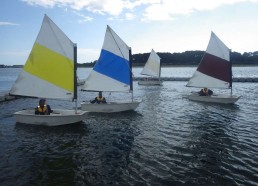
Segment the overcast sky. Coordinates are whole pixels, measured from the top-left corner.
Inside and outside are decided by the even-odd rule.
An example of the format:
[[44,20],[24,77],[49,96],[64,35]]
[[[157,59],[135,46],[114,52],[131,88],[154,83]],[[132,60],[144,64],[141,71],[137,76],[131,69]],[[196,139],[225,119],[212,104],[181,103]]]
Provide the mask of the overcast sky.
[[150,52],[152,48],[157,52],[183,52],[189,50],[206,50],[211,32],[212,31],[233,51],[242,53],[258,51],[258,0],[0,0],[0,64],[12,65],[15,64],[25,64],[38,33],[45,13],[56,23],[73,42],[77,43],[78,51],[78,63],[90,62],[98,59],[103,42],[105,33],[106,25],[109,25],[128,45],[132,47],[132,53],[145,53]]

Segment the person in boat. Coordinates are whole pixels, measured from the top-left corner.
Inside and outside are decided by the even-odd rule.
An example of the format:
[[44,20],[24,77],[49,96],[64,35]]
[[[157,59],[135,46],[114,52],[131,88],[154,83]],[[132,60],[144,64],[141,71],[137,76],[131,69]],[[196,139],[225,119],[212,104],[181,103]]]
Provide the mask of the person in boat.
[[102,92],[99,92],[98,96],[96,97],[94,98],[96,99],[89,101],[93,104],[95,103],[100,104],[106,104],[107,103],[105,97],[102,96]]
[[200,90],[199,95],[202,96],[211,96],[213,93],[213,91],[207,88],[204,88]]
[[51,115],[49,114],[53,112],[53,111],[50,106],[46,104],[46,100],[45,99],[41,99],[39,100],[39,104],[35,109],[35,114],[40,115]]

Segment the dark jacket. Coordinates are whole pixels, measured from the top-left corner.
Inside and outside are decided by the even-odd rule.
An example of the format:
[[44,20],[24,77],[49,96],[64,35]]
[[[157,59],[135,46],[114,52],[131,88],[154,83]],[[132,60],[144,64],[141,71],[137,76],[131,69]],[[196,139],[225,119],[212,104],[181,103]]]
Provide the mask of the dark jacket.
[[213,91],[209,89],[208,89],[206,93],[204,89],[201,89],[201,91],[199,93],[200,96],[211,96],[213,93]]

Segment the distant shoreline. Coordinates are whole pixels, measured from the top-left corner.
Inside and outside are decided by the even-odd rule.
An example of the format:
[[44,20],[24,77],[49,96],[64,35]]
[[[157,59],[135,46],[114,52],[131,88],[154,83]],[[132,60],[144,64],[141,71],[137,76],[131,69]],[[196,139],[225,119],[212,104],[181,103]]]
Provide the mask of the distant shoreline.
[[[175,65],[171,64],[172,65],[164,65],[160,66],[163,68],[170,67],[196,67],[199,65],[177,65],[179,64]],[[236,67],[257,67],[258,65],[258,64],[234,64],[231,66]],[[12,65],[8,66],[6,65],[4,66],[0,66],[0,68],[23,68],[23,65]],[[91,68],[95,65],[78,65],[77,69],[78,68]],[[144,67],[144,63],[143,65],[133,65],[133,68],[140,68]]]
[[[174,64],[176,65],[172,64],[167,64],[165,65],[161,65],[162,68],[171,67],[198,67],[199,64],[195,65],[191,64],[186,64],[182,65]],[[233,67],[249,67],[247,66],[253,67],[257,67],[258,65],[258,64],[232,64]],[[132,67],[135,68],[139,68],[137,67],[141,68],[144,67],[145,64],[138,65],[140,64],[134,65],[133,63]],[[91,65],[87,66],[78,65],[78,68],[91,68],[95,65],[89,66]]]
[[[161,59],[161,66],[164,67],[187,67],[198,66],[202,59],[205,52],[206,51],[200,51],[196,50],[198,51],[187,51],[179,53],[159,52],[157,52],[157,53]],[[232,62],[232,66],[258,66],[258,51],[254,51],[256,52],[244,52],[243,54],[236,52],[231,52],[230,57],[230,61]],[[150,53],[140,53],[138,54],[133,54],[132,57],[132,66],[135,67],[143,67],[146,63],[149,57]],[[90,61],[83,63],[78,63],[77,61],[77,66],[78,68],[83,67],[89,67],[91,68],[96,64],[97,60],[95,60],[90,62]],[[21,68],[24,66],[22,65],[8,65],[0,64],[0,68]]]
[[[161,65],[162,68],[171,67],[198,67],[198,65]],[[257,67],[258,65],[258,64],[248,64],[250,65],[244,64],[234,64],[231,66],[236,67]],[[136,68],[141,68],[145,66],[143,65],[138,65],[134,66],[134,65],[131,67]],[[77,67],[80,68],[91,68],[94,66],[79,66],[81,67]]]

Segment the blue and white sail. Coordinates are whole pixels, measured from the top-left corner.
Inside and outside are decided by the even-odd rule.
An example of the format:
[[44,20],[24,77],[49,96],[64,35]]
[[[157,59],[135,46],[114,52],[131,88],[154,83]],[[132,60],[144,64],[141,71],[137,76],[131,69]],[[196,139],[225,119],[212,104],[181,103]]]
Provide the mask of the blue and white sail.
[[99,91],[120,92],[129,92],[132,79],[131,76],[131,72],[129,56],[130,47],[128,47],[124,41],[108,26],[107,27],[105,37],[100,56],[98,60],[93,69],[87,78],[84,85],[83,84],[82,90],[91,91]]

